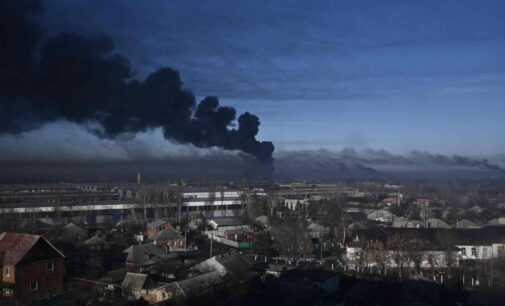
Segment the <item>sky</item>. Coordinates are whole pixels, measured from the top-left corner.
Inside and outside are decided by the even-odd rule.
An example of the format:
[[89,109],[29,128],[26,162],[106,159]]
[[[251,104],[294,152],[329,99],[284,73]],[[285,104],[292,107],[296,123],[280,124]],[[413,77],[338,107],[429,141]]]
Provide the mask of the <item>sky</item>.
[[87,35],[106,34],[112,37],[118,51],[128,57],[140,80],[157,68],[168,66],[180,71],[184,86],[202,98],[209,95],[218,96],[222,104],[234,106],[239,112],[250,111],[261,119],[259,139],[273,141],[277,151],[290,150],[342,149],[346,147],[384,149],[399,153],[415,150],[424,150],[443,154],[488,155],[502,153],[505,149],[505,13],[504,1],[286,1],[134,1],[45,0],[40,22],[49,34],[70,31]]

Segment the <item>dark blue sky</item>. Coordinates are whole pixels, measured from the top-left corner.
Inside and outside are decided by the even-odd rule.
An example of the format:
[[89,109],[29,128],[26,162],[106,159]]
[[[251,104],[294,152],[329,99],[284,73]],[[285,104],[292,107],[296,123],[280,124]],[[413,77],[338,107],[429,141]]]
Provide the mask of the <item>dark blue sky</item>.
[[46,0],[43,24],[49,32],[68,30],[89,34],[104,33],[113,37],[119,50],[129,58],[140,79],[156,68],[170,66],[180,71],[186,86],[199,96],[218,95],[224,104],[234,106],[240,111],[250,111],[258,115],[262,122],[259,138],[274,141],[278,150],[288,149],[381,148],[397,152],[412,150],[426,150],[437,153],[485,155],[503,152],[505,148],[505,18],[505,1],[258,1],[138,1],[130,0],[70,1]]

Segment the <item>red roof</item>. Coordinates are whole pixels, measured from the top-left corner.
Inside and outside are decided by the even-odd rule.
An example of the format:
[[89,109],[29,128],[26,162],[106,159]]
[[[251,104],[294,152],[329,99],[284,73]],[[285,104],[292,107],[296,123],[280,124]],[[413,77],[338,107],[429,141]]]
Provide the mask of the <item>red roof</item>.
[[0,234],[0,253],[3,253],[3,260],[0,265],[5,266],[15,266],[29,251],[42,236],[28,234],[18,233],[6,232]]

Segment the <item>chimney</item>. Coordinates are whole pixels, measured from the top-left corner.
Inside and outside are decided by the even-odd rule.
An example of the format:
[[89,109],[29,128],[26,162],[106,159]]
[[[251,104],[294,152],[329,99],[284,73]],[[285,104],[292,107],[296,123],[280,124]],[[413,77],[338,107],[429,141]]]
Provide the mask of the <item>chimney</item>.
[[137,184],[140,185],[141,181],[141,175],[139,171],[137,174]]

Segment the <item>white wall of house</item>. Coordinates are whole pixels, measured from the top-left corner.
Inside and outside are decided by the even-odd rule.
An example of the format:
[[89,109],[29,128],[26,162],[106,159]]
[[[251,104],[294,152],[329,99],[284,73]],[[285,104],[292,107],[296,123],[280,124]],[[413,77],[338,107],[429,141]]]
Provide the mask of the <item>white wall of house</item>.
[[296,210],[300,208],[302,208],[298,206],[305,205],[308,201],[304,199],[293,199],[285,198],[284,201],[284,206],[291,210]]
[[[401,263],[396,262],[395,258],[398,253],[394,251],[384,251],[378,256],[371,256],[365,252],[361,247],[346,247],[346,253],[347,259],[357,264],[369,267],[380,266],[385,266],[389,268],[397,268]],[[426,250],[420,254],[419,266],[424,269],[433,268],[446,268],[448,264],[447,252],[443,251]],[[416,261],[408,258],[408,256],[405,252],[402,257],[404,260],[401,265],[404,267],[416,268]],[[454,252],[453,257],[453,262],[452,266],[455,267],[459,265],[458,255]],[[383,261],[379,262],[374,258],[383,258]]]
[[458,253],[462,259],[475,259],[484,260],[494,258],[501,256],[505,256],[505,243],[494,243],[487,245],[457,245],[457,247],[461,249]]
[[219,226],[218,223],[213,220],[211,220],[210,222],[209,220],[209,225],[215,230],[213,231],[207,231],[210,232],[208,233],[213,232],[213,234],[221,237],[225,237],[225,232],[229,230],[242,230],[249,231],[251,228],[251,226],[247,224],[237,225],[235,225]]
[[492,253],[495,258],[505,256],[505,242],[501,243],[493,243],[492,248]]

